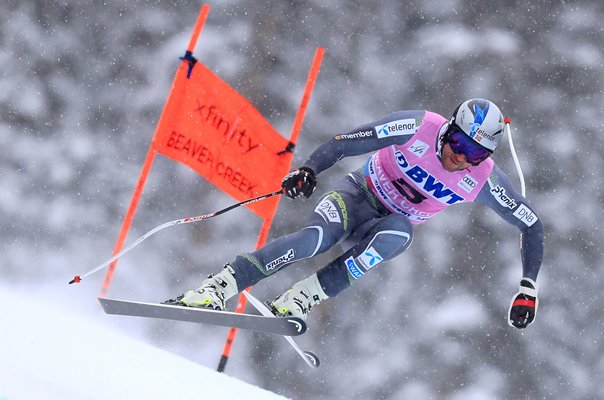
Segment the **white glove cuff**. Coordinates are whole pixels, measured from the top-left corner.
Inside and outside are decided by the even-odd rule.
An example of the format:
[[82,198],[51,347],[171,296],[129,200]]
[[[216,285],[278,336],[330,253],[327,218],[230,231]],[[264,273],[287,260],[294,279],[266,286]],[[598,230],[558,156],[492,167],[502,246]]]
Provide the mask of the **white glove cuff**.
[[533,280],[529,278],[522,278],[521,282],[526,281],[531,284],[534,288],[530,288],[525,286],[520,285],[519,293],[525,294],[536,298],[538,293],[538,284]]

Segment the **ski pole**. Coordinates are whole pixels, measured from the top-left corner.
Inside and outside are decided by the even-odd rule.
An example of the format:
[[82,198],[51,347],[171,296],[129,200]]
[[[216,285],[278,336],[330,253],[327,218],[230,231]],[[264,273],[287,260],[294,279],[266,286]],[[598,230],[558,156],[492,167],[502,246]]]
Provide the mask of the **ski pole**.
[[131,250],[152,235],[166,228],[176,225],[184,224],[204,220],[220,215],[238,207],[243,206],[262,200],[278,195],[283,194],[283,190],[279,190],[271,193],[266,194],[237,203],[218,211],[203,215],[184,218],[168,222],[158,226],[149,231],[125,248],[98,266],[81,275],[76,275],[68,284],[79,283],[84,278],[95,273],[104,268]]
[[519,161],[512,138],[511,127],[510,128],[511,122],[511,118],[505,118],[504,120],[505,128],[507,128],[508,142],[515,166],[517,170],[520,181],[521,187],[521,192],[522,196],[526,197],[526,190],[524,177]]

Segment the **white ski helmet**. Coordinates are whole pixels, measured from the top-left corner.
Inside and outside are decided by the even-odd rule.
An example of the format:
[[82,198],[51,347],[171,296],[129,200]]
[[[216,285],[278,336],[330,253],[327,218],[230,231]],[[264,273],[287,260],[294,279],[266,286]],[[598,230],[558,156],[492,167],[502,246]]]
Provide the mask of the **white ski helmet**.
[[492,152],[499,144],[503,135],[504,123],[504,118],[499,108],[491,101],[479,98],[474,98],[465,101],[458,106],[454,112],[449,124],[456,125],[466,134],[476,142]]

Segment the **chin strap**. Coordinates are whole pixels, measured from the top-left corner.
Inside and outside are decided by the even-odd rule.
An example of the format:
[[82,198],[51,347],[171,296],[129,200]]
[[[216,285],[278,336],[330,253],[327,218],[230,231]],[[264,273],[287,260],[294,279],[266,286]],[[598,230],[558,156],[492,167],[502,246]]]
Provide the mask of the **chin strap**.
[[505,127],[507,132],[509,145],[512,156],[519,176],[521,187],[521,194],[526,198],[526,191],[524,177],[515,148],[513,143],[511,131],[511,119],[506,117],[504,120]]
[[442,158],[442,153],[443,137],[448,128],[451,122],[447,122],[442,125],[437,136],[436,149],[437,154],[439,158]]

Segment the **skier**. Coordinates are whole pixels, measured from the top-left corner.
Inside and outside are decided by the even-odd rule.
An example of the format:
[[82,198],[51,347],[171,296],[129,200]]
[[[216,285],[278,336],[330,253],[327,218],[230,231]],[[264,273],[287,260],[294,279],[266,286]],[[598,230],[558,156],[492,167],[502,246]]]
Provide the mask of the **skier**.
[[354,245],[340,256],[269,303],[275,315],[306,318],[312,307],[339,293],[376,266],[401,254],[410,246],[414,235],[413,225],[424,223],[448,206],[464,202],[476,201],[489,207],[505,220],[519,228],[522,233],[521,257],[522,261],[522,276],[518,293],[514,295],[508,314],[508,323],[517,328],[526,328],[536,317],[538,287],[536,281],[543,254],[543,226],[535,211],[523,196],[514,189],[508,178],[490,157],[503,137],[504,118],[498,107],[491,101],[475,98],[460,103],[449,120],[438,114],[424,110],[400,111],[335,137],[315,150],[302,166],[283,177],[282,186],[285,195],[291,198],[310,197],[316,187],[316,176],[344,157],[374,152],[364,165],[339,180],[330,191],[320,198],[305,227],[294,233],[280,237],[254,252],[240,254],[219,272],[208,277],[198,289],[188,291],[164,303],[224,310],[226,301],[244,289],[298,261],[324,252],[345,239],[353,239]]

